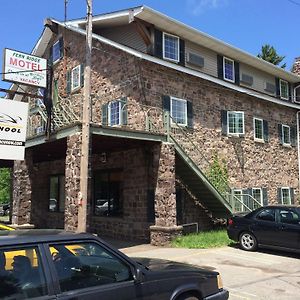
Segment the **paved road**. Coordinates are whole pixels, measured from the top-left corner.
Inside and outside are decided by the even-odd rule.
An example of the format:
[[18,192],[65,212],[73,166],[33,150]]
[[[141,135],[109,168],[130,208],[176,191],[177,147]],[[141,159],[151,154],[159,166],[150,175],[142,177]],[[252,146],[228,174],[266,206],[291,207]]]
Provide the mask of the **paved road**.
[[140,245],[119,249],[131,257],[144,257],[166,259],[193,264],[214,270],[220,271],[222,277],[224,286],[230,291],[230,300],[251,299],[278,299],[282,300],[289,299],[293,300],[300,299],[300,255],[291,255],[286,253],[266,251],[252,252],[246,252],[237,248],[229,247],[203,250],[167,248],[154,247],[150,245]]

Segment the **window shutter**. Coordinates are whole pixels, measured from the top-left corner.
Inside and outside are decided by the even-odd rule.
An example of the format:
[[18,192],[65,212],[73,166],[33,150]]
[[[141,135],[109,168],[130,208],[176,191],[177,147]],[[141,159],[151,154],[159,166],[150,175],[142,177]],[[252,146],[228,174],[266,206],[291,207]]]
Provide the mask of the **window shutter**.
[[163,95],[162,98],[163,106],[163,110],[166,111],[170,111],[170,96],[168,95]]
[[282,192],[281,188],[277,188],[277,199],[279,204],[282,204]]
[[64,44],[62,36],[59,40],[60,55],[60,58],[62,58],[64,54]]
[[292,101],[293,99],[292,98],[292,87],[290,82],[288,82],[288,93],[289,101],[293,102]]
[[163,48],[162,42],[163,44],[162,32],[160,30],[156,29],[154,31],[154,55],[157,57],[162,58],[163,56],[162,54]]
[[81,64],[80,67],[80,86],[83,87],[84,85],[84,68],[85,70],[84,64]]
[[278,132],[279,142],[282,146],[283,145],[283,141],[282,130],[282,124],[278,124]]
[[188,101],[187,102],[187,124],[188,128],[193,128],[193,106],[192,102]]
[[265,143],[269,142],[269,134],[268,125],[268,121],[264,120],[263,121],[263,134],[264,142],[267,142]]
[[104,104],[102,106],[102,125],[107,126],[108,124],[108,103]]
[[151,189],[147,191],[147,221],[151,223],[155,222],[155,194],[153,189]]
[[295,147],[297,143],[297,131],[296,126],[291,126],[290,128],[290,132],[291,146]]
[[67,71],[66,76],[66,93],[69,94],[70,94],[71,90],[71,71]]
[[223,68],[223,56],[219,55],[217,55],[217,62],[218,74],[218,78],[223,79],[224,79]]
[[291,204],[294,204],[294,188],[290,188],[290,192]]
[[240,66],[238,62],[234,62],[235,78],[235,83],[238,85],[240,85]]
[[262,188],[263,203],[264,206],[268,205],[268,195],[267,188]]
[[181,39],[180,38],[179,45],[180,49],[179,54],[179,64],[183,66],[185,66],[185,41]]
[[121,125],[127,125],[127,99],[128,98],[124,97],[120,100],[121,104]]
[[223,110],[221,110],[221,119],[222,133],[223,135],[227,135],[227,111]]
[[276,77],[275,80],[276,94],[276,96],[280,98],[280,82],[279,78]]

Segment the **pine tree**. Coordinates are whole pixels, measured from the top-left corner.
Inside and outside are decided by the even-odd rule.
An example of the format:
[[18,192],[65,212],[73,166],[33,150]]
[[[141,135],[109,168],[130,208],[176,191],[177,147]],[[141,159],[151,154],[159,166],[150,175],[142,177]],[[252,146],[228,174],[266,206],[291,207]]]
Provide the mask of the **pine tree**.
[[[262,46],[261,51],[257,56],[258,57],[273,64],[277,66],[285,59],[285,56],[282,56],[278,55],[278,54],[274,47],[269,45],[270,44],[266,44]],[[286,63],[285,63],[280,66],[281,68],[285,68],[286,67]]]

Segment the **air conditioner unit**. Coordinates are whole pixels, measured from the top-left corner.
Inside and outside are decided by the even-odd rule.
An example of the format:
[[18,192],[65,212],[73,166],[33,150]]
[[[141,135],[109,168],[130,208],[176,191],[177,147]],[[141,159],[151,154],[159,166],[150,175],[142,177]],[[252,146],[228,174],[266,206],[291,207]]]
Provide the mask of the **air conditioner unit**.
[[266,81],[264,90],[271,93],[275,93],[276,91],[276,86],[273,84],[269,82],[267,82]]
[[189,52],[188,54],[187,61],[189,63],[199,67],[204,67],[204,58],[202,56],[192,53]]
[[45,132],[45,130],[43,126],[40,126],[36,128],[36,134],[41,134]]
[[242,73],[242,75],[240,81],[240,82],[248,85],[251,86],[253,85],[253,77],[249,75]]

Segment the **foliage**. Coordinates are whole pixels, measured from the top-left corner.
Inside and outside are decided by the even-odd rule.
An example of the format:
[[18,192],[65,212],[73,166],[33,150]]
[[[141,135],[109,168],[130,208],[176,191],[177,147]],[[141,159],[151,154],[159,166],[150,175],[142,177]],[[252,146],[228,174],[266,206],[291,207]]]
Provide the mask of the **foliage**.
[[10,169],[6,168],[0,168],[0,203],[9,203],[10,199],[10,183],[11,185],[10,176]]
[[200,232],[197,234],[192,234],[178,237],[172,241],[172,246],[176,247],[185,248],[195,248],[202,249],[222,247],[230,245],[233,242],[228,238],[226,230],[222,229],[224,230],[217,230],[204,232]]
[[[278,55],[278,54],[274,47],[269,45],[270,44],[266,44],[262,46],[261,51],[257,56],[258,57],[273,64],[277,66],[285,59],[285,56],[282,56]],[[285,68],[286,67],[286,63],[285,63],[280,66],[281,68]]]
[[207,172],[207,176],[209,180],[219,192],[220,194],[224,195],[228,190],[228,172],[226,163],[225,159],[220,160],[217,154],[215,153],[213,157],[213,161],[208,171]]

